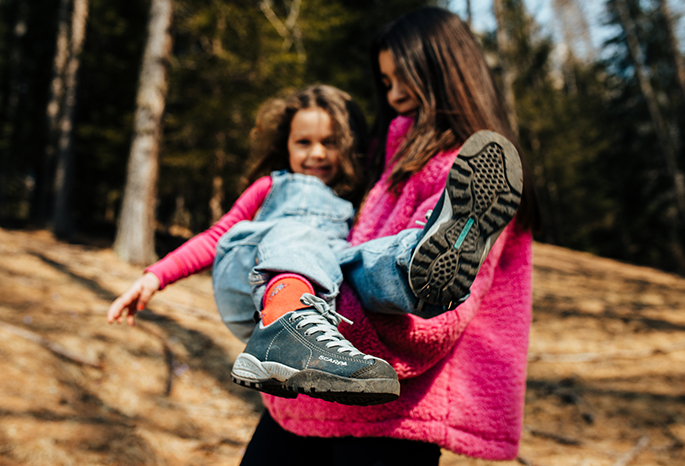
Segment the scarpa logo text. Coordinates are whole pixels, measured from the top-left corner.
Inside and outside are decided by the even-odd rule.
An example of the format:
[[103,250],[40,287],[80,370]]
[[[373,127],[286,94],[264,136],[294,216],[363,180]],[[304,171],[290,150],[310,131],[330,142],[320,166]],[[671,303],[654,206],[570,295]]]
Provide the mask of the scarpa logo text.
[[347,366],[347,362],[343,361],[336,360],[322,355],[320,355],[319,358],[321,360],[333,363],[337,365],[346,366]]

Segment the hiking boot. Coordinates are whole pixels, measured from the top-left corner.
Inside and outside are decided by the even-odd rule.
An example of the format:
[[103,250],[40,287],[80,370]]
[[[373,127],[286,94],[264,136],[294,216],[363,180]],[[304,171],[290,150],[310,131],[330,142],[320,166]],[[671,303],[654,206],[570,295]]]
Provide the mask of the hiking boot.
[[409,268],[409,281],[412,291],[420,300],[452,309],[467,299],[477,273],[498,236],[515,215],[521,200],[523,182],[521,161],[513,144],[501,135],[490,131],[479,131],[468,138],[459,151],[448,176],[445,189],[428,220],[424,228],[422,236],[412,255]]
[[344,404],[362,406],[379,404],[395,400],[399,397],[400,386],[396,372],[386,361],[363,353],[357,349],[338,332],[337,327],[341,320],[349,321],[332,310],[324,300],[306,292],[300,299],[305,308],[288,312],[266,327],[260,321],[251,337],[244,352],[239,355],[234,364],[231,374],[233,381],[241,385],[280,397],[294,398],[300,393],[313,397]]

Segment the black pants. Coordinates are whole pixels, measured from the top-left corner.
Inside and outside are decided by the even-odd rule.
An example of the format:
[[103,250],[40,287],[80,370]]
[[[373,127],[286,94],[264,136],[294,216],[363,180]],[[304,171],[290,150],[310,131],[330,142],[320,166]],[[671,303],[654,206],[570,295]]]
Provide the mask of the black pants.
[[423,442],[379,437],[368,437],[364,438],[350,437],[334,438],[302,437],[286,431],[275,422],[266,410],[246,450],[240,466],[262,466],[266,465],[289,466],[316,466],[320,465],[333,466],[396,466],[405,465],[438,466],[441,452],[437,445]]

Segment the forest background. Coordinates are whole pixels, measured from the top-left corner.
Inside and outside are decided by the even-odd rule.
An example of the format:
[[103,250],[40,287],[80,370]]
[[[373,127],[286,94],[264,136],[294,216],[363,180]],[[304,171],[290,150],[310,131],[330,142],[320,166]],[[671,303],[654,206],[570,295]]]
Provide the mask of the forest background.
[[[379,0],[37,0],[0,0],[0,226],[7,228],[51,228],[60,239],[114,244],[116,252],[130,262],[148,264],[217,220],[239,195],[240,179],[249,150],[249,135],[258,106],[268,98],[313,82],[332,84],[349,92],[365,109],[369,122],[373,122],[374,99],[368,53],[369,43],[383,24],[425,3],[451,7],[471,23],[471,1]],[[685,67],[677,30],[682,9],[666,0],[608,0],[601,2],[600,21],[608,31],[599,47],[590,38],[587,0],[553,0],[554,35],[538,25],[522,0],[495,0],[493,30],[476,31],[500,84],[527,161],[534,174],[545,223],[536,240],[685,274]]]

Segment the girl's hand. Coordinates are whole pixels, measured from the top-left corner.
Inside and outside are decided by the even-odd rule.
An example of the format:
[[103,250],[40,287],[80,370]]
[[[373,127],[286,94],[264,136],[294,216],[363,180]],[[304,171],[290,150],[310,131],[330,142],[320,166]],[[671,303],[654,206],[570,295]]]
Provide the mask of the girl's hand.
[[133,283],[130,288],[113,302],[110,307],[108,313],[108,321],[111,325],[114,321],[121,324],[125,309],[127,311],[127,322],[130,326],[134,326],[134,317],[137,312],[143,310],[154,293],[158,291],[160,287],[160,281],[154,274],[147,272]]

